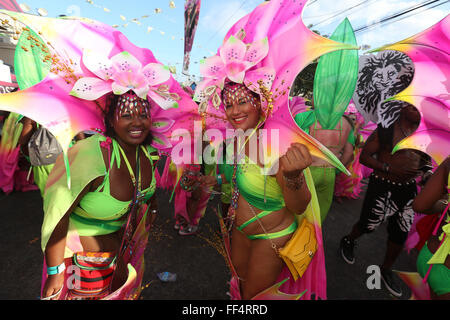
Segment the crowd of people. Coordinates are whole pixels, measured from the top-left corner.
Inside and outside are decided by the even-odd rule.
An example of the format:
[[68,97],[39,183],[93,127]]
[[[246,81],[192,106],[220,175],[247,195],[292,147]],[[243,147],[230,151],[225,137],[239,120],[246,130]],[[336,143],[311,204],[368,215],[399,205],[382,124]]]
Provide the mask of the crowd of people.
[[[281,55],[276,35],[283,31],[269,29],[265,37],[255,38],[245,19],[235,25],[217,56],[207,59],[203,68],[204,82],[198,84],[195,94],[189,95],[148,52],[134,56],[122,48],[111,60],[115,64],[110,69],[96,66],[86,55],[82,60],[98,78],[78,77],[70,93],[72,100],[81,103],[104,98],[102,112],[97,115],[105,126],[96,133],[79,132],[68,150],[62,150],[53,164],[33,167],[34,178],[43,198],[44,215],[41,238],[45,270],[42,281],[41,299],[128,299],[138,297],[144,277],[144,254],[150,229],[162,203],[154,196],[157,185],[172,190],[174,197],[173,226],[182,237],[202,232],[199,226],[212,193],[221,195],[222,209],[219,221],[231,271],[229,292],[232,299],[248,300],[257,298],[326,299],[326,265],[321,226],[327,217],[334,197],[337,173],[344,172],[357,160],[371,171],[360,217],[348,234],[343,229],[340,247],[341,258],[350,265],[357,259],[354,249],[358,238],[377,229],[384,221],[388,220],[388,235],[385,257],[381,265],[381,278],[391,294],[399,298],[402,293],[392,268],[402,250],[413,226],[415,213],[441,215],[435,229],[421,249],[417,264],[418,273],[428,282],[431,299],[446,299],[450,298],[448,189],[450,184],[449,156],[433,171],[432,158],[422,152],[409,149],[392,152],[398,142],[412,135],[419,125],[422,114],[412,105],[403,108],[397,120],[388,127],[378,126],[363,144],[360,153],[354,152],[361,140],[358,124],[344,114],[334,128],[323,128],[310,109],[289,118],[289,99],[281,93],[289,79],[277,79],[290,71],[298,73],[310,57],[301,60],[295,55]],[[222,140],[215,150],[216,164],[178,162],[170,153],[175,146],[164,143],[160,122],[172,122],[174,101],[179,109],[178,116],[185,114],[190,124],[199,119],[205,130],[211,128],[251,133],[243,138],[237,136]],[[18,147],[22,155],[28,157],[31,137],[39,126],[24,113]],[[264,141],[262,133],[274,127],[283,134],[279,154]],[[254,10],[261,15],[288,10],[275,1]],[[292,35],[297,31],[301,18],[284,18],[292,19]],[[163,172],[158,172],[156,165],[164,156]],[[268,150],[275,159],[263,158]],[[237,33],[245,26],[247,35]],[[208,140],[202,149],[214,143]],[[344,46],[335,49],[352,49]]]

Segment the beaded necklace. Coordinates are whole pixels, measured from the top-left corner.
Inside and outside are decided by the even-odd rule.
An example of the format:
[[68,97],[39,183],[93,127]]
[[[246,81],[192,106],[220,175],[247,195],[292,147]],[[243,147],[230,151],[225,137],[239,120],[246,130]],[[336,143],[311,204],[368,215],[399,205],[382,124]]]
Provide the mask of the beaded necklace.
[[232,179],[233,190],[231,198],[231,207],[235,210],[237,209],[238,205],[238,201],[240,193],[237,185],[236,174],[237,169],[237,165],[235,162],[234,166],[234,170],[233,174]]
[[226,224],[227,226],[228,232],[231,232],[232,228],[235,218],[236,210],[238,206],[238,200],[240,195],[238,187],[236,178],[237,164],[236,157],[234,160],[234,168],[232,177],[231,181],[231,185],[233,189],[230,202],[230,206],[228,212],[226,220],[228,220]]

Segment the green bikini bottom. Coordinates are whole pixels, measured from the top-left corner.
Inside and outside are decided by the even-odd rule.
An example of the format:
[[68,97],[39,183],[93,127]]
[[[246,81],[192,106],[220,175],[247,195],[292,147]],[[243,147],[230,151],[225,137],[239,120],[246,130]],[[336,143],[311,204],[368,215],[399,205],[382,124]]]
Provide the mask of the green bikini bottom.
[[258,239],[273,239],[282,237],[290,234],[294,232],[297,228],[298,224],[297,225],[297,221],[295,218],[292,224],[286,228],[277,232],[251,235],[247,235],[242,231],[242,230],[250,224],[254,222],[258,219],[273,213],[273,211],[262,211],[254,217],[253,217],[244,223],[240,226],[237,227],[237,231],[238,230],[243,233],[247,236],[247,238],[251,240]]
[[[438,296],[445,294],[450,293],[450,270],[443,264],[433,264],[431,271],[428,277],[427,281],[431,288]],[[423,247],[418,256],[417,261],[417,270],[423,279],[427,273],[430,266],[427,262],[433,255],[428,248],[426,243]]]

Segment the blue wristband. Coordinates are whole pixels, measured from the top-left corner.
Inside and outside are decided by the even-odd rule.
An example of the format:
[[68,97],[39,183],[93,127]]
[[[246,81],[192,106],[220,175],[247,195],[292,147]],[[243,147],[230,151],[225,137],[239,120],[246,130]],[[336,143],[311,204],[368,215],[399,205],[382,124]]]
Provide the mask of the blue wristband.
[[217,182],[219,186],[222,185],[223,180],[222,182],[222,176],[219,174],[216,176]]
[[60,265],[52,267],[47,267],[47,274],[50,275],[54,275],[62,273],[65,269],[65,264],[63,261]]

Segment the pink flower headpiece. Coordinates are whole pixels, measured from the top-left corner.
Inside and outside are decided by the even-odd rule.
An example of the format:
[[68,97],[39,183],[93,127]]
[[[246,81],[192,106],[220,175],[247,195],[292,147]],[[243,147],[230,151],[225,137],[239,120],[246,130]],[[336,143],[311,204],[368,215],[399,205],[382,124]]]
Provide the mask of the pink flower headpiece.
[[227,79],[235,83],[243,84],[252,91],[260,95],[263,111],[267,114],[271,106],[271,102],[270,90],[276,74],[274,69],[269,67],[262,67],[258,68],[257,64],[265,58],[269,51],[269,45],[267,37],[249,44],[244,43],[242,40],[245,36],[245,32],[241,32],[236,36],[230,36],[219,50],[219,54],[208,58],[200,62],[200,71],[204,79],[197,87],[194,96],[194,100],[200,103],[199,108],[200,113],[205,113],[210,103],[218,110],[222,102],[221,100],[220,93]]
[[[135,95],[140,98],[147,101],[152,105],[159,106],[162,110],[166,110],[179,107],[178,102],[181,98],[179,94],[169,92],[169,85],[163,84],[170,79],[170,72],[168,68],[158,63],[149,63],[143,67],[141,63],[131,54],[125,51],[115,55],[110,59],[99,55],[89,50],[84,50],[82,59],[84,66],[97,77],[82,77],[77,81],[69,94],[81,99],[93,101],[112,91],[116,95],[122,95],[124,99],[131,98]],[[176,121],[160,114],[158,110],[152,108],[152,124],[151,129],[153,137],[152,146],[158,149],[171,148],[172,144],[166,136]]]
[[86,100],[96,100],[107,93],[112,92],[117,95],[121,95],[131,90],[140,98],[145,99],[149,97],[164,110],[171,108],[176,108],[178,105],[177,101],[181,99],[178,94],[168,92],[169,86],[161,84],[170,79],[170,73],[169,68],[158,63],[150,63],[143,67],[141,63],[132,55],[125,51],[118,54],[109,59],[107,57],[101,56],[89,50],[85,50],[82,57],[83,63],[87,69],[93,73],[96,77],[84,77],[79,79],[75,84],[70,93],[73,96]]

